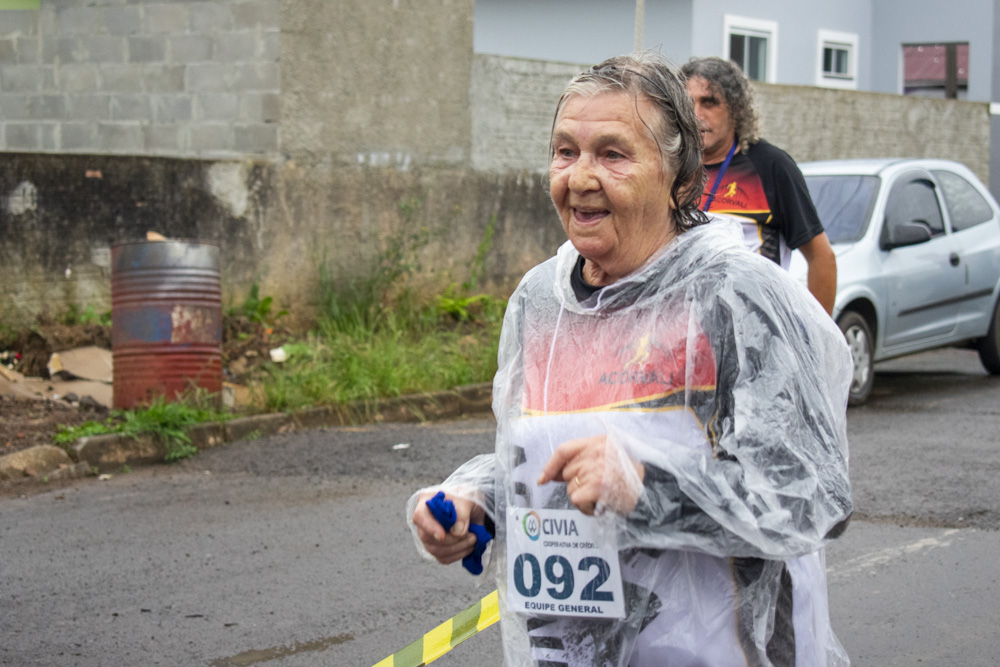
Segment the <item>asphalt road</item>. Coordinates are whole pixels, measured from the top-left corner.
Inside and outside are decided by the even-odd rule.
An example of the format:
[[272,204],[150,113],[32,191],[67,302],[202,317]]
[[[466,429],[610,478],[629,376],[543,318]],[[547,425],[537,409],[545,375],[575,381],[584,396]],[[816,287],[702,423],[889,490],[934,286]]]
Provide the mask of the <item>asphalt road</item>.
[[[212,667],[350,665],[369,667],[493,590],[493,581],[419,560],[404,522],[402,507],[413,490],[436,482],[471,455],[492,449],[493,421],[483,419],[423,425],[382,425],[298,433],[230,444],[176,465],[153,467],[0,501],[0,665],[204,665]],[[1000,379],[986,376],[974,353],[947,349],[881,365],[870,405],[849,411],[852,476],[857,514],[847,533],[828,548],[832,624],[856,665],[996,665],[1000,660],[1000,584],[996,564],[1000,533]],[[434,662],[435,666],[499,665],[500,635],[494,625]]]

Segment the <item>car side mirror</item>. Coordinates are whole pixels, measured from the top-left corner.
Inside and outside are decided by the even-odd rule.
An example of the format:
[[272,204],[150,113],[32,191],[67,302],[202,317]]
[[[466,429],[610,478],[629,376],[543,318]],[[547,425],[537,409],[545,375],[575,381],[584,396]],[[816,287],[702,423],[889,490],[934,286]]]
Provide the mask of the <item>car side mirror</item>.
[[900,247],[915,245],[929,241],[932,237],[930,229],[925,222],[914,220],[914,221],[893,225],[887,228],[888,232],[887,238],[883,238],[881,246],[883,250],[889,250]]

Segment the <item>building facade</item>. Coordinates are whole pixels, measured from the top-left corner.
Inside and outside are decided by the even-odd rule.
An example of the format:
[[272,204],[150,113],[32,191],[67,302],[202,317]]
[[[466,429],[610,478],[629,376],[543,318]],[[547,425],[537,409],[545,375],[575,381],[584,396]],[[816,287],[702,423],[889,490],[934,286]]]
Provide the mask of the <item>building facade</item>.
[[[640,0],[612,3],[590,0],[476,0],[474,46],[477,53],[591,64],[638,47],[658,49],[679,64],[694,56],[721,56],[738,62],[752,79],[768,83],[947,98],[990,103],[990,162],[1000,165],[1000,0],[956,0],[946,3],[933,0],[764,0],[748,3],[737,0]],[[1000,169],[993,169],[988,182],[994,195],[1000,198]]]

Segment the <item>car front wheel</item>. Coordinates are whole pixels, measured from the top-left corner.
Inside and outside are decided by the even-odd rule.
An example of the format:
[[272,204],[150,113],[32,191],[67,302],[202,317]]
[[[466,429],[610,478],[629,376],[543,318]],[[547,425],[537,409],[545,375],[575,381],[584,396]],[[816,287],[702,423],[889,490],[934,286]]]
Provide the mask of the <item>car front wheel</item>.
[[855,312],[849,310],[838,319],[838,325],[842,331],[850,351],[853,365],[853,374],[849,393],[848,406],[862,406],[868,399],[872,389],[874,380],[874,343],[868,323],[862,316]]
[[992,375],[1000,375],[1000,299],[993,312],[990,326],[987,335],[978,341],[978,350],[981,362],[985,369]]

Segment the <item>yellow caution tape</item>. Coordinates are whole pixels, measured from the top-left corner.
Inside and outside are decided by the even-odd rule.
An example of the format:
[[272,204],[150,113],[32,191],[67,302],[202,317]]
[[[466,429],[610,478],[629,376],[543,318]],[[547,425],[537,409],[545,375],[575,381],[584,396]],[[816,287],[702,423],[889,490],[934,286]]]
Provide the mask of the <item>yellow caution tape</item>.
[[422,667],[434,661],[465,640],[497,622],[499,618],[498,591],[494,591],[455,616],[427,633],[422,637],[399,651],[379,662],[373,667]]

